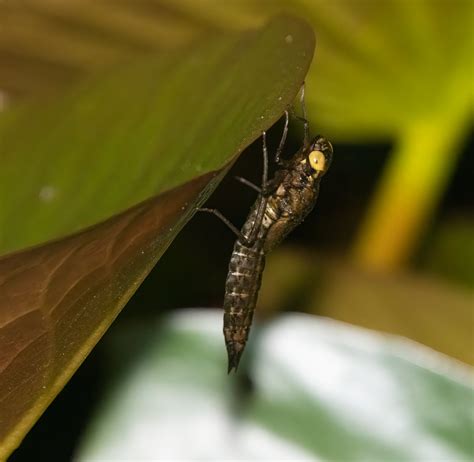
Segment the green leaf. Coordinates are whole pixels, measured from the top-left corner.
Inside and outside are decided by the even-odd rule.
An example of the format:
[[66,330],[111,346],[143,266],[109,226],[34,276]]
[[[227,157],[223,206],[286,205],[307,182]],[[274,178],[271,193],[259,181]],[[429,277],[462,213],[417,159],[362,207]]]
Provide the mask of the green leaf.
[[[333,321],[305,315],[288,315],[254,333],[245,362],[252,386],[246,387],[241,374],[227,376],[225,350],[219,327],[223,315],[216,311],[190,310],[173,315],[164,326],[128,326],[109,346],[111,370],[125,355],[126,361],[87,431],[76,460],[159,459],[165,458],[221,460],[233,459],[356,460],[410,461],[431,460],[471,460],[473,453],[471,435],[474,422],[470,408],[473,390],[469,384],[469,369],[420,345],[395,337],[386,336]],[[129,345],[146,345],[138,352],[130,353]]]
[[[84,359],[185,223],[212,191],[238,154],[278,119],[297,94],[312,58],[314,43],[313,31],[302,21],[288,17],[279,17],[261,29],[232,34],[210,34],[207,39],[181,49],[143,54],[125,60],[119,65],[91,74],[83,81],[51,97],[11,105],[0,117],[0,197],[7,198],[0,203],[0,252],[18,251],[0,258],[0,458],[9,454]],[[32,249],[18,250],[33,244],[42,244]]]
[[[222,167],[260,135],[262,130],[273,124],[295,97],[310,62],[314,43],[311,30],[297,20],[281,19],[272,23],[265,34],[248,33],[222,36],[179,51],[148,55],[125,63],[71,90],[60,99],[12,109],[0,117],[0,152],[2,156],[2,168],[0,174],[0,196],[9,198],[0,205],[0,254],[64,235],[98,222],[155,194],[178,185],[206,172]],[[284,41],[288,35],[292,36],[292,43]]]

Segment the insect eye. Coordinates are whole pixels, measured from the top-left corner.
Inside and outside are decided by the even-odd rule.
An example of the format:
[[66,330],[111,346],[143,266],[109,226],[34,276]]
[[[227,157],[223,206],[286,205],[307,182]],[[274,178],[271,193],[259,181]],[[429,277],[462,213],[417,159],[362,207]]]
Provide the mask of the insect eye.
[[326,169],[326,159],[324,155],[321,151],[315,150],[311,152],[310,151],[309,157],[308,155],[310,165],[312,169],[318,172],[324,172]]

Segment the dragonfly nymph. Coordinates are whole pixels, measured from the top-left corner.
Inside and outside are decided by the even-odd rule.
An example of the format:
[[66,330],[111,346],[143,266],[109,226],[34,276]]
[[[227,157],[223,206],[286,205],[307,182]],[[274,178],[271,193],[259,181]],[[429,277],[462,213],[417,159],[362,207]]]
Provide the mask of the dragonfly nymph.
[[303,108],[304,138],[302,147],[290,158],[285,160],[281,156],[287,137],[289,116],[285,111],[285,123],[282,137],[275,155],[275,161],[278,167],[272,179],[268,180],[268,155],[265,132],[262,133],[263,147],[263,171],[261,188],[242,178],[238,179],[258,192],[258,196],[243,226],[240,231],[216,209],[202,208],[201,211],[212,213],[222,220],[237,236],[230,261],[225,289],[224,306],[224,325],[223,329],[228,356],[228,372],[236,370],[247,341],[252,321],[265,264],[265,255],[281,242],[308,214],[313,208],[317,199],[321,179],[330,166],[333,150],[331,143],[321,136],[309,140],[309,131],[304,104],[304,92],[302,91],[301,103]]

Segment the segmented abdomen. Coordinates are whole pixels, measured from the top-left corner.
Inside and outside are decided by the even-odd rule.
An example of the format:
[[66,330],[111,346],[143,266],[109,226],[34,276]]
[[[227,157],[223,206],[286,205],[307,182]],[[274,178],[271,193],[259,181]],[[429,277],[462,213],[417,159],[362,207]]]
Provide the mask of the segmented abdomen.
[[247,247],[237,240],[231,257],[225,290],[224,305],[224,333],[229,362],[228,370],[236,369],[247,340],[260,287],[265,261],[263,250],[263,240],[258,239],[252,247]]

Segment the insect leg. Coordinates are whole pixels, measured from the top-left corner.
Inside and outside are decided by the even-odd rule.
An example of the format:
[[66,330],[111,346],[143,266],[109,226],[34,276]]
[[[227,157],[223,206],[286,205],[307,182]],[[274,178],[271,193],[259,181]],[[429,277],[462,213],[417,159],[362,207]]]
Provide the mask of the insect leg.
[[237,237],[241,242],[246,242],[247,238],[218,210],[216,209],[202,208],[198,208],[197,211],[201,212],[205,212],[213,214],[221,220]]
[[262,181],[262,185],[261,183],[262,190],[265,190],[267,186],[268,180],[268,154],[266,140],[266,134],[265,130],[262,134],[263,152],[263,166]]
[[263,150],[263,163],[262,184],[261,188],[262,192],[259,197],[260,199],[258,206],[257,212],[250,232],[245,241],[241,241],[246,245],[251,246],[254,244],[262,225],[263,220],[268,199],[267,191],[268,175],[268,154],[266,140],[266,132],[262,132]]
[[254,190],[260,194],[261,194],[262,191],[260,187],[256,186],[255,184],[244,178],[239,176],[235,176],[234,178],[238,181]]
[[288,111],[285,111],[285,123],[282,136],[278,147],[275,156],[275,161],[278,165],[282,165],[284,163],[280,158],[281,155],[286,141],[288,130],[289,119],[289,115]]
[[[262,185],[261,190],[259,187],[260,197],[257,213],[250,232],[248,236],[243,235],[228,219],[224,217],[220,211],[216,209],[202,208],[197,209],[197,211],[211,213],[220,219],[237,237],[239,241],[247,247],[251,247],[254,243],[257,237],[262,224],[268,199],[265,193],[266,186],[268,181],[268,154],[266,142],[266,131],[262,133],[263,140],[263,158],[264,162],[262,178]],[[243,178],[239,180],[252,187],[259,188]]]
[[303,147],[307,147],[309,143],[309,123],[307,119],[307,115],[305,103],[305,83],[303,82],[300,93],[300,101],[302,112],[302,116],[301,120],[303,121],[304,127],[304,132]]

